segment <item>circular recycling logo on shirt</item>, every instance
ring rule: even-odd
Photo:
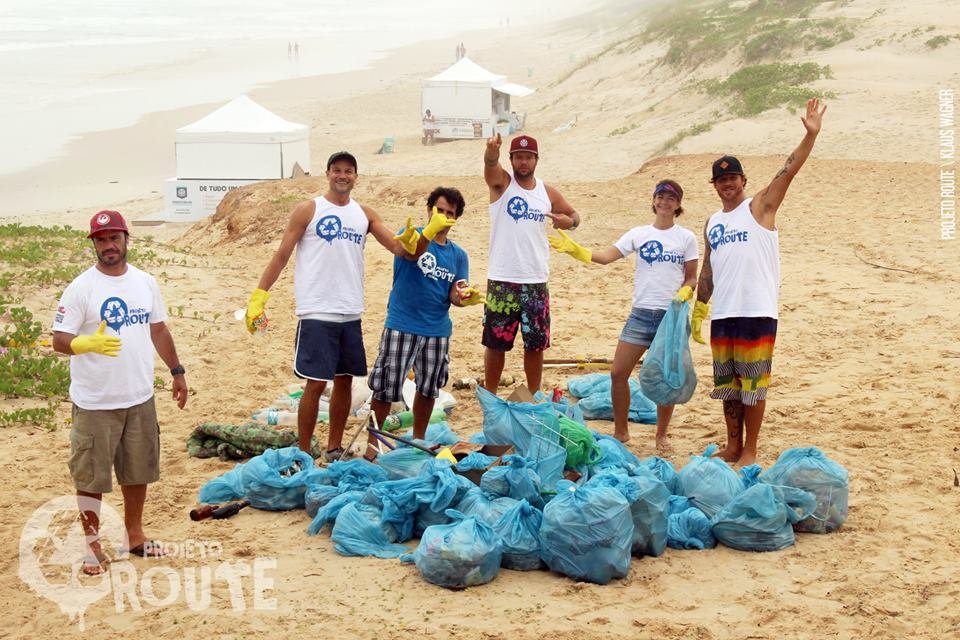
[[[329,215],[320,219],[316,225],[316,234],[322,239],[330,243],[339,236],[342,228],[342,224],[340,218],[335,215]]]
[[[651,265],[661,257],[663,253],[663,247],[661,242],[654,240],[649,240],[641,246],[638,253],[642,259]]]
[[[128,316],[128,307],[125,301],[117,297],[110,297],[105,300],[101,306],[100,312],[100,316],[102,320],[106,321],[106,325],[118,333],[125,323]]]

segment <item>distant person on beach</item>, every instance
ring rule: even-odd
[[[515,137],[511,142],[509,155],[512,173],[506,171],[499,162],[502,137],[498,134],[487,141],[484,156],[484,175],[490,198],[489,214],[491,221],[487,293],[482,342],[485,348],[484,363],[484,387],[492,393],[496,393],[504,366],[506,352],[512,349],[518,330],[524,342],[524,369],[530,393],[538,391],[541,387],[544,352],[550,345],[549,246],[546,225],[550,221],[555,229],[574,230],[580,223],[580,216],[557,190],[534,176],[539,157],[537,140],[527,135]]]
[[[295,43],[294,44],[294,59],[299,61],[300,57],[300,50],[299,43],[297,42]]]
[[[682,213],[683,188],[674,180],[662,180],[655,186],[652,196],[653,224],[635,227],[626,232],[614,245],[592,252],[578,244],[562,231],[548,238],[552,247],[585,263],[608,264],[637,252],[632,308],[617,344],[611,369],[611,397],[614,415],[614,437],[623,442],[629,441],[628,422],[630,403],[629,379],[644,353],[649,347],[672,300],[687,301],[692,297],[697,278],[698,249],[695,234],[674,222]],[[666,433],[675,405],[657,405],[656,449],[659,454],[668,454],[673,451]]]
[[[448,237],[450,229],[434,223],[434,216],[441,215],[452,223],[463,215],[465,201],[460,192],[455,188],[436,187],[426,200],[426,226],[416,228],[416,235],[426,241],[419,242],[415,253],[393,258],[393,286],[389,296],[385,323],[380,341],[379,352],[367,382],[374,393],[371,405],[379,426],[383,424],[393,402],[401,401],[403,385],[408,371],[414,370],[416,389],[413,404],[413,438],[423,439],[440,389],[446,385],[448,378],[450,337],[453,329],[449,311],[451,306],[464,306],[483,303],[484,299],[480,291],[469,286],[469,266],[467,253]],[[377,442],[372,435],[364,458],[371,460],[377,455]],[[401,236],[409,230],[408,226],[398,232]]]
[[[806,103],[806,112],[801,119],[806,132],[802,140],[770,183],[751,198],[746,195],[747,180],[739,160],[732,156],[723,156],[713,163],[711,180],[723,206],[707,220],[704,228],[705,248],[692,321],[692,333],[695,340],[704,343],[701,333],[703,321],[710,312],[709,301],[713,298],[710,342],[712,350],[715,388],[710,397],[722,400],[727,434],[727,447],[717,455],[743,466],[754,463],[757,456],[757,444],[764,413],[777,328],[780,271],[779,240],[774,219],[790,185],[811,152],[820,130],[826,106],[814,97]]]
[[[160,437],[154,398],[154,352],[158,353],[170,371],[173,400],[183,410],[189,394],[184,371],[165,321],[168,314],[157,283],[152,276],[127,263],[129,231],[120,212],[104,210],[91,217],[89,234],[98,262],[76,278],[64,289],[53,324],[53,347],[57,352],[70,355],[70,398],[73,402],[69,468],[75,485],[87,549],[81,569],[87,576],[104,573],[108,561],[99,542],[100,507],[102,494],[113,490],[111,471],[115,472],[123,497],[125,527],[129,554],[145,557],[164,556],[161,546],[147,538],[143,530],[142,518],[148,484],[159,480]]]
[[[432,145],[434,142],[434,138],[437,131],[436,126],[436,120],[430,109],[426,109],[425,113],[422,120],[423,132],[423,137],[422,142],[426,145]]]
[[[287,52],[288,60],[292,60],[292,43],[288,41],[288,45]]]
[[[351,193],[358,179],[356,158],[347,151],[332,153],[327,162],[328,189],[325,194],[295,205],[279,247],[264,270],[248,304],[246,318],[247,330],[254,333],[269,296],[268,291],[278,278],[296,249],[294,278],[295,312],[299,320],[296,332],[294,374],[306,381],[298,412],[299,448],[309,453],[317,419],[319,400],[327,384],[333,382],[329,408],[330,426],[325,461],[338,460],[343,454],[342,439],[351,404],[352,377],[368,375],[360,317],[364,309],[364,247],[368,233],[396,257],[415,252],[417,245],[416,230],[411,228],[395,238],[376,211],[353,200]]]

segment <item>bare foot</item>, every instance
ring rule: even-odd
[[[738,459],[736,464],[741,467],[748,466],[755,463],[756,459],[756,454],[743,453]]]
[[[733,449],[725,448],[714,453],[711,457],[718,457],[729,463],[736,462],[741,456],[741,451],[738,449]]]
[[[628,431],[619,432],[615,430],[613,437],[622,443],[626,443],[630,440],[630,436]]]
[[[664,436],[664,437],[656,439],[656,449],[657,453],[663,455],[667,455],[672,454],[674,450],[670,442],[668,437]]]
[[[106,570],[106,566],[108,559],[102,551],[99,541],[93,541],[88,547],[87,553],[82,562],[81,570],[84,575],[91,576],[102,575]]]

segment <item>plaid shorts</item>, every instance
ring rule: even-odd
[[[439,396],[439,390],[448,382],[449,356],[449,337],[426,337],[385,328],[382,333],[378,355],[368,378],[368,383],[375,399],[386,402],[397,402],[402,400],[402,387],[408,371],[413,368],[417,392],[426,398],[435,398]]]
[[[516,283],[488,280],[486,304],[484,308],[482,345],[497,351],[510,351],[513,347],[518,328],[522,336],[525,351],[543,351],[550,347],[550,297],[547,283]]]
[[[714,382],[715,387],[710,398],[725,400],[739,400],[742,404],[752,406],[765,399],[770,381],[774,346],[777,328],[777,320],[772,318],[746,317],[715,319],[711,323],[711,347],[713,358]]]

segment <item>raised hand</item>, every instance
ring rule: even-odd
[[[817,135],[821,128],[822,122],[822,118],[827,106],[825,103],[821,104],[818,98],[815,97],[808,100],[806,104],[806,111],[805,115],[801,117],[802,122],[807,131],[812,134]]]
[[[447,217],[445,214],[441,214],[438,209],[434,207],[432,216],[428,224],[423,230],[422,234],[428,241],[432,241],[438,234],[452,227],[455,223],[457,219]]]
[[[417,250],[420,234],[413,225],[412,217],[408,217],[404,230],[400,233],[394,236],[394,239],[398,240],[405,250],[411,255],[415,255]]]

